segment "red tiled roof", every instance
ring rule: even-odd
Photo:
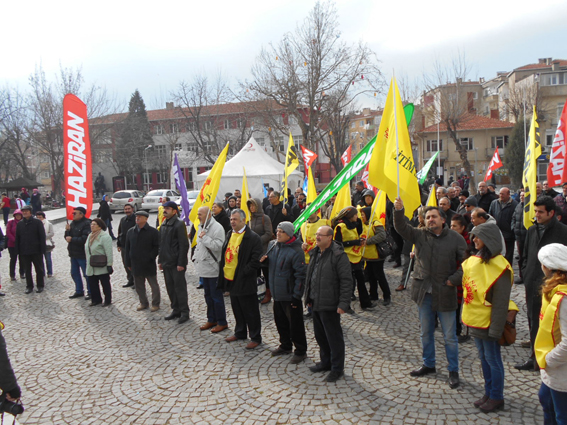
[[[513,128],[515,124],[507,121],[503,121],[479,115],[466,114],[463,118],[460,125],[456,129],[460,131],[467,130],[495,129],[498,128]],[[437,132],[437,124],[434,124],[423,129],[420,133],[433,132]],[[448,127],[442,122],[439,127],[439,131],[446,131]]]
[[[276,111],[286,109],[278,105],[274,101],[264,102],[258,101],[256,102],[248,102],[230,103],[203,107],[201,114],[205,116],[209,115],[213,116],[226,115],[230,115],[246,113],[253,113],[259,110],[271,110]],[[172,120],[185,118],[184,112],[189,117],[188,108],[175,107],[170,109],[165,109],[151,110],[147,111],[148,121]],[[127,117],[128,113],[124,113],[114,114],[92,120],[90,125],[101,124],[108,124],[118,122],[123,120]]]
[[[562,67],[567,66],[567,60],[557,59],[553,60],[552,60],[550,65],[548,65],[544,63],[540,63],[530,64],[520,67],[513,69],[516,71],[528,70],[537,69],[550,69],[552,66],[552,64],[558,64]]]

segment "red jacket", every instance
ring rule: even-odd
[[[9,220],[6,227],[7,238],[8,240],[7,247],[10,247],[14,248],[15,246],[16,234],[16,227],[19,221],[19,219],[17,222],[15,218],[10,220]]]

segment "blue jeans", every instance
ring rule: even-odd
[[[542,384],[539,393],[539,399],[543,409],[544,415],[544,425],[563,425],[567,424],[567,392],[562,392],[554,390],[550,388],[542,382]]]
[[[485,384],[485,395],[494,400],[503,400],[504,377],[505,373],[501,355],[501,348],[497,341],[490,341],[477,338],[474,338],[478,351],[481,362]]]
[[[207,307],[207,321],[211,323],[217,323],[218,325],[225,326],[227,325],[225,305],[223,292],[217,288],[217,282],[218,278],[200,278],[204,287],[204,294]]]
[[[75,292],[80,294],[84,294],[84,290],[82,277],[84,276],[86,280],[86,259],[70,258],[71,262],[71,276],[75,284]],[[87,281],[87,290],[90,294],[90,289],[88,285],[88,279]],[[81,270],[83,272],[81,277]]]
[[[426,294],[422,303],[418,308],[421,327],[421,338],[423,353],[423,365],[431,368],[435,367],[435,341],[434,337],[436,312],[432,309],[432,299],[431,294]],[[454,310],[449,312],[437,312],[438,317],[442,328],[445,344],[445,349],[448,362],[448,368],[449,372],[458,372],[458,344],[456,332],[456,318]]]
[[[53,275],[52,262],[52,255],[51,251],[44,253],[46,267],[47,273],[49,276]]]

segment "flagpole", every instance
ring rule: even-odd
[[[396,109],[397,103],[396,90],[397,84],[395,78],[395,70],[393,70],[394,77],[393,92],[394,114],[395,133],[396,141],[396,155],[397,177],[397,197],[400,198],[400,181],[399,160],[399,141],[398,137],[397,114]]]
[[[371,216],[369,222],[368,229],[367,231],[365,240],[367,240],[369,235],[371,226],[372,226],[373,218],[375,214],[375,211],[379,204],[380,198],[382,194],[382,192],[384,191],[380,190],[378,195],[378,199],[375,201],[375,205],[374,208],[372,208]],[[365,245],[363,249],[361,255],[363,256],[365,252],[366,244]]]

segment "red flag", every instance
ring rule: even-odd
[[[317,157],[316,153],[311,151],[303,146],[300,145],[301,147],[305,170],[308,170],[309,168]]]
[[[341,159],[343,166],[345,166],[351,161],[352,153],[352,145],[349,145],[349,146],[342,155],[341,158]]]
[[[74,207],[83,207],[86,211],[86,218],[90,217],[93,203],[92,182],[91,153],[87,114],[87,107],[79,98],[72,94],[68,94],[64,97],[63,106],[63,133],[65,178],[64,182],[66,191],[67,219],[72,219]]]
[[[498,153],[498,147],[497,147],[493,157],[486,172],[484,180],[485,182],[489,180],[492,176],[493,172],[497,169],[503,166],[501,159]]]
[[[363,172],[363,174],[361,178],[361,181],[364,183],[365,187],[371,190],[376,194],[377,194],[378,189],[374,187],[368,182],[369,168],[369,164],[367,164]]]
[[[567,167],[564,165],[567,158],[565,142],[566,143],[565,137],[567,132],[567,101],[563,108],[558,124],[551,150],[550,159],[547,171],[547,178],[550,187],[561,185],[562,183],[567,182]]]

